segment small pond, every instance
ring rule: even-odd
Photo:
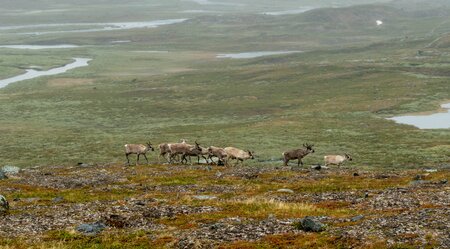
[[[298,14],[302,13],[315,9],[314,7],[303,7],[303,8],[287,10],[280,11],[264,12],[261,14],[277,16],[280,15],[285,15]]]
[[[393,120],[398,123],[412,125],[421,129],[446,129],[450,128],[450,103],[441,105],[441,107],[448,110],[445,112],[434,113],[429,115],[417,115],[401,116],[389,118],[391,120]]]

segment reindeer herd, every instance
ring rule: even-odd
[[[195,145],[188,144],[183,138],[179,143],[163,143],[158,145],[159,150],[158,159],[158,163],[161,163],[161,156],[170,164],[177,162],[184,164],[187,164],[188,160],[192,165],[191,157],[197,157],[197,163],[200,163],[200,156],[205,160],[207,164],[215,162],[214,157],[218,165],[222,165],[229,166],[232,160],[236,160],[235,167],[239,164],[240,161],[243,166],[243,161],[249,159],[254,159],[254,152],[249,150],[243,150],[233,147],[226,147],[224,148],[212,146],[205,148],[195,141]],[[290,160],[297,160],[297,166],[303,165],[302,159],[307,155],[316,152],[313,148],[314,145],[306,143],[302,148],[287,151],[282,153],[284,165],[287,166]],[[129,155],[132,154],[137,154],[136,166],[139,162],[140,155],[143,155],[147,162],[148,165],[149,162],[146,153],[155,150],[151,143],[149,142],[145,144],[125,144],[125,153],[128,165],[130,164]],[[352,161],[352,157],[345,152],[344,156],[340,155],[328,155],[324,156],[324,160],[325,166],[332,165],[337,165],[339,166],[346,161]]]

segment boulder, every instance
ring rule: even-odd
[[[7,165],[3,167],[2,167],[0,171],[2,171],[6,174],[11,174],[9,175],[17,174],[19,173],[21,169],[19,167]]]
[[[320,232],[325,230],[326,226],[312,217],[306,216],[308,217],[306,217],[302,219],[296,224],[295,225],[298,229],[309,232]]]

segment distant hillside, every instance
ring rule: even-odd
[[[300,16],[300,20],[306,22],[321,23],[325,25],[329,25],[339,27],[348,27],[356,25],[361,26],[370,24],[372,25],[378,20],[382,20],[398,18],[407,14],[402,11],[392,7],[387,6],[375,5],[362,5],[360,6],[356,6],[344,8],[330,8],[318,9],[307,12]]]

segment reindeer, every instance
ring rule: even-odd
[[[345,153],[344,156],[340,155],[330,155],[324,156],[325,166],[332,165],[336,165],[339,167],[346,161],[352,161],[352,157],[349,154]]]
[[[170,159],[171,151],[170,147],[174,144],[186,144],[186,140],[181,138],[180,143],[162,143],[158,145],[160,152],[158,156],[158,163],[160,163],[160,158],[161,156],[166,159],[167,163],[170,163],[172,158],[171,157]],[[169,157],[168,159],[166,155],[169,155]]]
[[[188,154],[191,150],[195,148],[195,146],[190,144],[187,144],[185,140],[181,140],[183,141],[180,143],[178,143],[168,144],[169,150],[169,163],[172,163],[173,159],[177,156],[183,156],[184,154]]]
[[[183,153],[182,156],[181,162],[183,163],[185,160],[187,164],[187,160],[186,158],[188,155],[190,164],[192,164],[191,157],[192,156],[197,156],[198,160],[198,165],[200,162],[200,155],[208,164],[208,160],[205,156],[203,156],[208,154],[208,150],[207,149],[202,147],[195,141],[195,146],[194,148],[190,148],[188,151]]]
[[[298,166],[299,168],[300,164],[303,166],[302,158],[303,158],[309,154],[315,152],[313,148],[314,145],[310,145],[306,143],[307,144],[303,144],[303,148],[293,150],[284,152],[282,153],[283,157],[284,165],[287,166],[288,166],[288,162],[291,160],[298,159]]]
[[[227,147],[223,149],[225,151],[227,155],[226,162],[225,164],[227,165],[231,158],[232,159],[236,159],[237,161],[235,165],[236,167],[239,163],[239,161],[242,162],[242,166],[243,165],[243,161],[247,159],[254,159],[254,153],[248,150],[246,151],[242,150],[232,147]]]
[[[131,154],[137,154],[137,158],[136,165],[138,165],[140,155],[143,154],[147,162],[147,164],[149,163],[147,157],[146,158],[146,153],[151,150],[152,151],[154,151],[154,149],[149,141],[147,144],[125,144],[125,154],[127,159],[127,163],[128,165],[130,164],[128,155],[129,156]]]
[[[212,158],[215,157],[219,158],[218,159],[218,165],[224,164],[226,159],[227,155],[226,151],[222,148],[213,146],[211,146],[207,148],[209,156],[207,157],[211,160],[211,164],[213,162]]]

